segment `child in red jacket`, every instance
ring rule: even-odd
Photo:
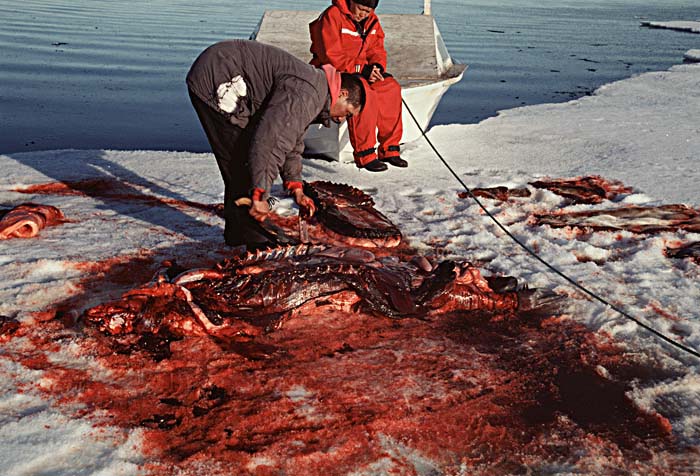
[[[399,146],[402,134],[401,101],[401,91],[399,83],[386,71],[387,55],[384,46],[384,32],[374,11],[379,0],[333,0],[332,4],[309,26],[312,40],[311,52],[313,56],[311,63],[316,66],[330,64],[339,71],[351,73],[361,73],[366,81],[367,101],[361,113],[348,121],[350,141],[353,147],[356,166],[371,171],[382,171],[387,169],[386,163],[399,167],[407,167],[407,162],[401,158]],[[378,154],[374,147],[378,141],[379,147]]]

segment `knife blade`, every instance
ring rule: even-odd
[[[306,244],[310,243],[310,240],[308,227],[308,223],[305,216],[301,213],[301,209],[298,217],[299,221],[299,238],[302,243]]]

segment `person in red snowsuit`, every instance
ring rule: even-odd
[[[366,105],[360,114],[348,120],[350,142],[353,147],[356,166],[371,171],[382,171],[387,169],[386,163],[399,167],[407,167],[407,162],[401,158],[399,145],[403,133],[401,111],[402,105],[400,84],[386,71],[387,55],[384,45],[385,34],[374,11],[379,0],[333,0],[332,5],[310,24],[312,64],[318,67],[329,63],[339,71],[362,74],[366,81],[367,98]],[[379,150],[374,149],[378,141]]]

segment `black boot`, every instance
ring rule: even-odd
[[[366,164],[361,168],[363,168],[371,172],[379,172],[384,171],[388,169],[388,166],[384,163],[377,159],[374,160]]]
[[[382,158],[381,161],[391,164],[393,166],[397,167],[404,168],[408,167],[408,164],[406,160],[402,159],[399,155],[394,155],[396,156],[386,157]]]

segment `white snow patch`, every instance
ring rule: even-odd
[[[655,28],[660,28],[669,29],[688,32],[695,33],[700,33],[700,21],[642,21],[640,25]]]
[[[691,62],[700,62],[700,49],[692,49],[687,51],[684,55],[684,59]]]

